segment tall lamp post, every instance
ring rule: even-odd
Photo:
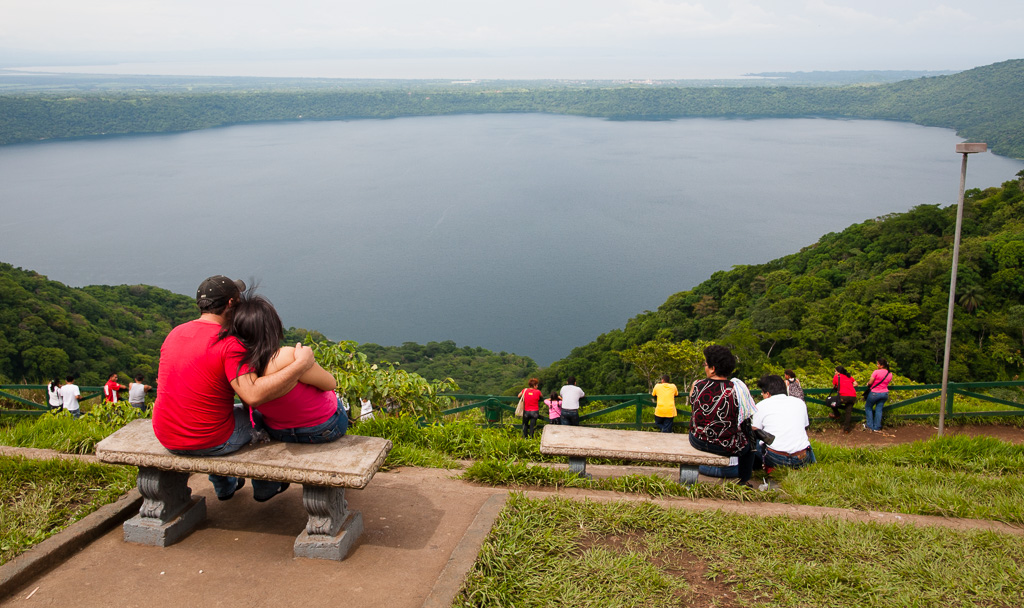
[[[948,305],[942,378],[938,430],[938,436],[943,436],[947,406],[950,356],[958,264],[959,251],[961,236],[967,163],[969,154],[987,152],[987,143],[961,143],[956,145],[956,153],[962,154],[962,162],[953,252],[952,257],[951,274]]]

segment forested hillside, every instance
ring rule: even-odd
[[[630,319],[625,328],[607,332],[542,372],[543,386],[556,386],[571,374],[591,393],[626,393],[644,389],[645,381],[619,353],[655,340],[666,348],[684,341],[708,340],[731,346],[741,359],[740,376],[748,378],[785,367],[815,369],[887,357],[900,375],[922,382],[938,382],[941,373],[956,206],[923,205],[904,213],[893,214],[854,225],[841,232],[828,234],[800,252],[760,265],[742,266],[716,273],[693,289],[672,295],[657,311],[649,311]],[[1024,370],[1024,198],[1024,171],[1001,187],[969,191],[966,196],[950,377],[954,381],[1014,379]]]
[[[425,345],[410,342],[390,347],[369,343],[360,344],[358,349],[367,355],[369,361],[385,361],[397,364],[403,369],[432,380],[437,380],[450,377],[456,380],[462,393],[477,394],[500,394],[510,387],[525,387],[527,380],[538,373],[538,367],[531,358],[503,352],[498,353],[479,347],[459,347],[451,340],[440,342],[429,342]]]
[[[147,285],[95,286],[72,288],[37,273],[0,263],[0,383],[43,383],[56,376],[62,379],[68,373],[75,374],[82,385],[100,385],[115,371],[125,376],[143,372],[150,381],[156,378],[160,347],[171,327],[198,317],[198,310],[192,298]],[[370,363],[385,361],[432,380],[455,379],[463,392],[498,393],[506,387],[520,384],[537,371],[537,365],[529,358],[506,353],[495,353],[484,348],[458,347],[451,341],[421,345],[409,342],[397,348],[364,343],[358,347]],[[285,343],[304,341],[307,336],[315,342],[327,341],[321,332],[291,327],[285,331]]]
[[[531,88],[497,85],[492,89],[467,89],[454,86],[366,89],[349,87],[272,91],[263,90],[174,92],[14,93],[0,95],[0,144],[86,136],[183,131],[259,121],[345,119],[472,113],[544,112],[624,119],[663,119],[683,117],[791,117],[814,116],[897,120],[955,129],[963,138],[987,142],[995,153],[1024,159],[1024,60],[1011,60],[955,74],[922,78],[874,86],[808,87],[666,87],[624,86]]]
[[[7,382],[41,382],[73,372],[83,385],[99,385],[113,372],[125,374],[144,373],[149,380],[155,378],[160,346],[168,331],[175,325],[197,316],[197,309],[193,299],[158,288],[143,285],[127,286],[91,286],[83,288],[71,288],[37,273],[0,263],[0,380]]]

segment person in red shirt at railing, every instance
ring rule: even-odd
[[[118,382],[118,373],[112,373],[107,382],[103,385],[104,399],[105,401],[111,403],[116,403],[119,401],[118,396],[118,391],[126,389],[128,386],[122,385]]]
[[[539,416],[539,404],[543,394],[538,390],[539,382],[538,378],[531,378],[528,382],[528,387],[522,390],[519,395],[523,400],[524,410],[522,418],[522,433],[524,438],[534,436]]]
[[[856,390],[857,382],[847,371],[843,366],[837,366],[833,381],[833,387],[838,389],[839,400],[844,409],[843,418],[843,432],[848,433],[852,430],[851,419],[852,408],[856,400]],[[837,408],[833,408],[833,412],[830,417],[839,419],[839,413]]]

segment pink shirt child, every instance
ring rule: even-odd
[[[561,400],[557,400],[545,399],[544,404],[548,407],[549,419],[557,419],[561,417]]]

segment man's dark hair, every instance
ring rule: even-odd
[[[576,378],[573,376],[569,376],[567,379],[567,384],[570,385],[575,385],[576,383]]]
[[[757,382],[757,387],[764,393],[768,393],[773,396],[776,395],[786,395],[787,393],[785,383],[782,377],[774,374],[765,374]]]
[[[703,353],[707,364],[710,368],[714,368],[716,375],[727,378],[732,374],[736,366],[736,361],[735,357],[727,347],[719,345],[712,345],[704,349]]]
[[[207,314],[206,313],[218,315],[222,315],[228,306],[229,301],[218,301],[217,306],[207,303],[210,301],[204,301],[198,304],[201,313]]]
[[[668,374],[665,374],[661,376],[661,382],[664,383],[669,383],[670,379],[670,378]]]
[[[136,374],[134,378],[137,382],[141,383],[144,379],[144,375],[140,373]]]
[[[74,381],[75,380],[75,376],[70,374],[66,376],[66,382],[70,383]]]

